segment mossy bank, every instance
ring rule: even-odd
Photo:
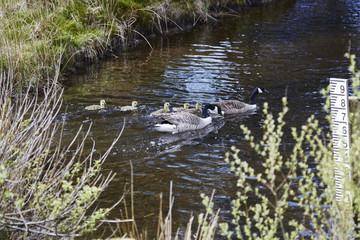
[[[57,66],[61,66],[61,73],[72,72],[80,62],[93,62],[106,56],[111,55],[112,51],[127,47],[137,39],[146,40],[149,35],[164,34],[175,28],[180,30],[213,20],[232,9],[240,10],[241,8],[257,6],[275,1],[275,0],[146,0],[92,0],[88,1],[80,0],[51,1],[47,0],[4,0],[0,7],[1,22],[0,26],[1,38],[0,59],[3,70],[11,67],[16,74],[14,81],[24,83],[45,83],[44,79],[54,78]]]

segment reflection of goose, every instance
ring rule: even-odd
[[[182,107],[173,107],[173,111],[177,112],[180,111],[185,111],[189,109],[190,107],[189,103],[184,103],[184,106]]]
[[[150,115],[154,116],[161,115],[161,114],[170,112],[170,104],[167,102],[164,103],[164,108],[162,109],[157,110],[151,113]]]
[[[158,152],[161,154],[167,153],[173,151],[175,151],[182,147],[182,146],[192,144],[193,139],[201,139],[208,135],[208,134],[212,132],[217,133],[219,129],[223,127],[226,121],[220,120],[206,126],[202,129],[199,129],[195,131],[188,131],[182,132],[175,134],[164,134],[160,136],[159,136],[158,140],[159,146],[160,146],[166,149],[165,152]]]
[[[163,134],[159,136],[158,141],[152,142],[153,146],[156,146],[156,152],[155,156],[150,156],[146,158],[152,159],[156,158],[160,156],[178,151],[185,145],[193,145],[199,143],[194,139],[201,139],[205,137],[212,132],[216,133],[220,128],[224,126],[225,121],[221,120],[222,121],[217,121],[212,124],[207,125],[205,128],[194,131],[187,131],[175,134]]]
[[[244,113],[246,112],[255,110],[257,106],[255,102],[255,98],[258,93],[267,93],[268,91],[262,87],[256,87],[252,93],[250,97],[250,101],[249,104],[236,100],[227,100],[219,102],[214,102],[211,104],[215,104],[221,107],[225,114]]]
[[[201,113],[202,111],[201,106],[202,108],[202,104],[198,102],[197,102],[195,106],[195,108],[190,108],[184,111],[187,111],[185,112],[196,113]]]
[[[199,117],[191,113],[185,112],[177,112],[159,116],[164,120],[160,123],[155,125],[154,129],[158,131],[175,133],[182,132],[190,130],[194,130],[201,129],[205,127],[211,123],[212,119],[209,114],[209,110],[218,112],[218,114],[223,115],[220,107],[216,105],[212,104],[206,104],[202,112],[202,116]]]
[[[224,117],[224,120],[227,122],[234,122],[238,124],[242,122],[246,119],[248,119],[251,115],[255,115],[257,114],[256,111],[248,111],[247,113],[243,114],[229,114]]]
[[[100,105],[91,105],[84,108],[87,110],[97,110],[105,108],[105,104],[106,104],[105,100],[101,100],[100,103]]]
[[[121,111],[130,111],[137,110],[138,102],[136,101],[132,101],[132,105],[130,106],[125,106],[121,107]]]

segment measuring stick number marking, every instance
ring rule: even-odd
[[[343,200],[347,202],[349,201],[350,194],[348,191],[344,194],[345,175],[348,175],[351,180],[351,176],[349,160],[350,136],[349,123],[349,114],[348,91],[348,79],[330,78],[330,87],[331,115],[333,123],[333,135],[333,153],[335,164],[335,175],[336,197],[337,201]]]

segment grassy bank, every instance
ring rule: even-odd
[[[186,26],[193,26],[201,22],[205,22],[215,18],[227,11],[229,6],[238,8],[242,6],[259,4],[264,0],[187,0],[183,1],[175,0],[92,0],[88,1],[80,0],[51,1],[45,0],[4,0],[0,6],[0,17],[1,21],[0,28],[1,35],[0,44],[0,59],[2,66],[8,68],[10,65],[16,74],[16,81],[38,83],[55,76],[55,66],[61,63],[61,73],[75,69],[78,62],[91,62],[108,55],[115,49],[125,48],[135,39],[142,39],[146,41],[146,37],[151,34],[163,34],[172,28],[182,29]]]

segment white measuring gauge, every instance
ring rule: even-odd
[[[349,192],[344,193],[345,176],[348,175],[349,176],[348,180],[352,179],[351,178],[351,173],[349,157],[350,139],[349,116],[348,86],[348,79],[330,78],[330,89],[331,111],[331,115],[333,123],[333,129],[332,133],[333,139],[333,153],[335,164],[335,175],[336,197],[337,201],[343,200],[347,202],[351,201],[351,197]]]

